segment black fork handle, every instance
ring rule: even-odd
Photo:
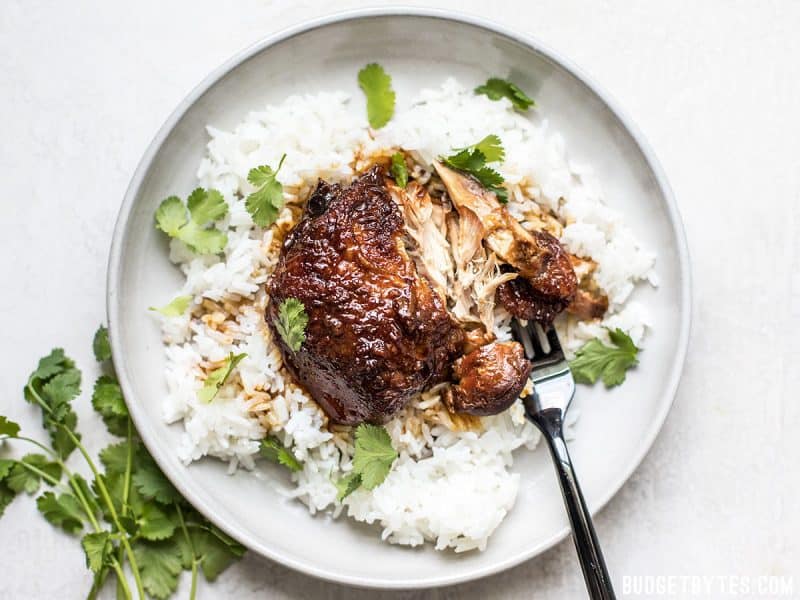
[[[537,425],[546,440],[551,453],[571,525],[574,542],[589,594],[591,600],[615,600],[615,595],[598,540],[595,533],[591,516],[579,486],[563,436],[563,427],[562,410],[555,408],[547,408],[528,416]]]

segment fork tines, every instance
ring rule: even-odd
[[[556,363],[564,359],[564,354],[555,329],[551,324],[544,332],[541,326],[532,321],[528,321],[524,327],[519,320],[513,319],[512,324],[514,336],[524,347],[527,358],[533,362],[535,367]]]

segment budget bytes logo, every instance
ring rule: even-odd
[[[789,599],[800,598],[795,592],[794,576],[759,575],[755,576],[745,575],[626,575],[621,578],[621,596],[649,598],[659,597],[670,598],[776,598]]]

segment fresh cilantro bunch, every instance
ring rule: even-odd
[[[501,162],[505,159],[505,152],[500,139],[496,134],[490,134],[474,145],[459,149],[453,154],[447,157],[440,157],[441,161],[450,168],[461,171],[470,175],[489,191],[493,192],[501,203],[505,203],[509,200],[507,190],[501,185],[505,179],[495,170],[487,166],[488,163]]]
[[[217,254],[223,251],[227,243],[227,235],[214,227],[212,223],[221,219],[227,214],[228,207],[221,193],[214,189],[197,188],[189,195],[186,205],[176,196],[171,196],[162,201],[155,213],[156,227],[173,238],[179,239],[197,254]]]
[[[367,113],[370,126],[374,129],[382,128],[393,117],[395,106],[395,93],[391,85],[391,78],[385,71],[382,66],[376,63],[370,63],[358,72],[358,82],[367,99]]]
[[[352,472],[335,483],[338,491],[337,500],[342,500],[360,487],[370,490],[374,489],[384,481],[391,469],[392,465],[398,454],[392,445],[390,436],[383,427],[364,423],[355,428],[355,449]]]
[[[81,373],[60,348],[41,359],[25,385],[24,398],[41,410],[43,427],[50,437],[50,446],[20,434],[20,425],[0,415],[0,439],[33,445],[37,450],[18,459],[0,458],[0,516],[11,501],[19,494],[36,495],[43,486],[49,487],[36,498],[37,507],[47,522],[71,535],[79,536],[87,567],[95,576],[87,598],[96,598],[109,579],[114,579],[118,598],[168,598],[176,591],[182,570],[192,571],[189,598],[195,598],[199,571],[211,582],[233,562],[243,555],[245,549],[210,523],[187,503],[164,476],[136,434],[120,388],[109,363],[111,353],[106,329],[101,327],[94,336],[93,351],[106,372],[95,381],[91,402],[112,434],[122,439],[101,450],[98,461],[92,458],[82,443],[72,402],[80,393]],[[67,466],[65,461],[77,449],[92,473],[89,481]],[[133,590],[126,573],[126,568],[133,580]]]
[[[510,81],[495,77],[487,79],[486,83],[475,88],[474,93],[486,95],[490,99],[496,101],[505,98],[509,99],[514,107],[520,111],[526,111],[536,103],[516,85]]]
[[[576,352],[576,357],[569,363],[575,382],[593,384],[600,378],[606,387],[613,387],[624,382],[627,370],[638,364],[638,354],[639,350],[628,335],[620,329],[608,330],[609,339],[614,346],[607,346],[600,340],[596,338],[588,342]]]

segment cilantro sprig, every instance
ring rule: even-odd
[[[171,196],[162,201],[155,213],[156,227],[171,237],[181,240],[196,254],[217,254],[223,251],[227,243],[227,235],[214,227],[212,223],[221,219],[227,214],[228,207],[221,193],[214,189],[197,188],[189,195],[186,205],[176,196]]]
[[[490,99],[496,101],[505,98],[509,99],[513,105],[517,110],[524,111],[528,110],[531,106],[535,106],[535,102],[516,85],[510,81],[494,77],[488,79],[485,84],[475,88],[474,93],[486,95]]]
[[[296,472],[301,471],[303,467],[291,451],[282,444],[278,439],[273,436],[268,436],[261,441],[260,448],[260,454],[265,458],[271,461],[282,465],[292,472]]]
[[[277,180],[277,175],[283,164],[287,154],[283,154],[276,169],[273,169],[267,165],[261,165],[250,170],[248,174],[248,181],[258,189],[246,197],[246,208],[250,214],[255,224],[261,227],[268,227],[275,222],[284,203],[282,183]]]
[[[390,436],[383,427],[364,423],[355,428],[355,447],[352,472],[335,483],[338,491],[337,499],[341,501],[354,491],[360,487],[371,490],[380,485],[388,475],[398,454],[392,445]]]
[[[391,85],[391,78],[385,71],[382,66],[376,63],[370,63],[358,72],[358,82],[367,99],[367,113],[370,126],[375,129],[382,128],[393,117],[395,106],[395,93]]]
[[[570,363],[570,367],[576,382],[594,384],[598,379],[602,379],[604,385],[608,388],[618,385],[624,382],[627,370],[638,364],[638,354],[639,350],[628,335],[620,329],[608,330],[609,339],[614,346],[607,346],[600,340],[596,338],[588,342],[577,351],[576,356]]]
[[[50,435],[50,446],[22,435],[18,424],[0,415],[0,440],[33,445],[37,450],[18,459],[0,459],[0,516],[18,494],[36,495],[37,509],[51,525],[79,538],[93,582],[87,597],[96,599],[110,578],[116,579],[117,598],[168,598],[176,591],[182,570],[191,571],[190,599],[195,599],[199,572],[210,582],[244,553],[244,548],[215,527],[185,501],[161,472],[135,432],[121,390],[108,361],[111,355],[106,328],[100,328],[94,337],[93,350],[105,373],[96,380],[91,402],[112,434],[122,439],[101,450],[98,461],[92,457],[82,443],[72,402],[80,393],[81,373],[60,348],[40,360],[24,387],[24,398],[41,410],[43,427]],[[66,459],[77,448],[93,475],[89,481],[66,464]]]
[[[441,161],[448,167],[469,174],[488,190],[494,193],[500,203],[505,203],[509,200],[507,190],[501,185],[505,179],[495,170],[487,166],[487,163],[502,162],[505,158],[505,152],[500,139],[497,135],[491,133],[477,143],[467,147],[456,150],[454,154],[447,157],[440,157]]]
[[[202,402],[209,403],[214,399],[233,371],[236,367],[248,354],[242,353],[235,355],[231,352],[228,357],[224,360],[222,365],[208,374],[203,386],[198,392],[198,397]]]
[[[302,302],[295,298],[287,298],[279,304],[278,313],[278,317],[274,324],[276,329],[283,340],[286,344],[293,352],[297,352],[300,348],[305,340],[305,330],[309,319]]]

